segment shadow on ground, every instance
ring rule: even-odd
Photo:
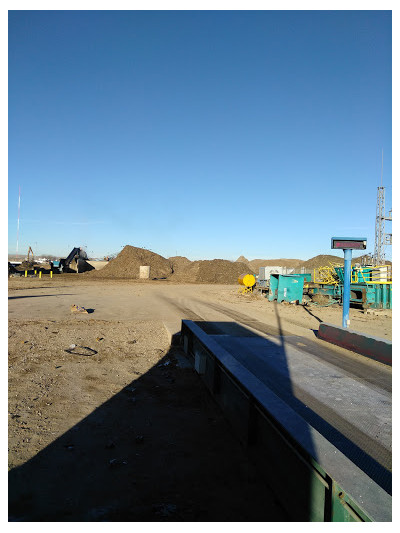
[[[75,294],[68,293],[64,293],[66,294],[58,294],[38,295],[30,295],[14,296],[10,296],[9,295],[8,300],[20,299],[29,298],[38,298],[47,297],[71,295],[71,296]],[[92,313],[95,310],[91,310]]]
[[[27,462],[9,471],[9,505],[10,521],[235,521],[290,521],[289,517],[274,496],[278,484],[289,499],[286,508],[299,501],[303,517],[311,516],[316,502],[310,497],[312,480],[308,468],[301,464],[296,478],[302,480],[300,493],[287,453],[282,453],[280,441],[265,435],[265,439],[241,445],[236,431],[226,420],[244,419],[236,416],[240,406],[229,393],[223,392],[218,401],[224,405],[224,415],[195,371],[178,363],[187,360],[180,347],[171,346],[166,356],[146,373],[138,376],[127,386]],[[256,348],[254,362],[247,361],[246,366],[304,418],[300,428],[309,452],[313,456],[313,444],[305,418],[357,464],[369,467],[371,477],[380,478],[383,468],[321,417],[295,397],[287,360],[285,340],[278,315],[279,342],[271,342],[234,322],[195,322],[207,333],[224,345],[230,338]],[[248,459],[248,450],[258,448],[263,461],[262,470]],[[276,486],[267,486],[265,472],[271,472]],[[229,379],[222,374],[218,377],[226,382],[220,391],[229,391]],[[262,370],[264,356],[275,362]],[[322,516],[330,517],[331,508],[322,509]]]
[[[167,355],[145,374],[136,377],[131,383],[27,462],[9,472],[9,521],[287,521],[287,516],[264,481],[260,479],[255,466],[250,463],[228,424],[194,370],[177,366],[175,357],[185,358],[179,347],[171,347]]]

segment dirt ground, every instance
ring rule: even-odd
[[[204,285],[180,285],[169,282],[153,282],[101,280],[89,281],[74,273],[49,278],[9,278],[9,509],[11,521],[285,521],[289,518],[274,498],[273,492],[258,475],[221,413],[194,371],[185,364],[185,357],[179,346],[171,346],[166,325],[172,333],[179,330],[181,319],[199,316],[207,320],[227,320],[222,309],[239,312],[281,327],[288,334],[303,335],[314,339],[320,320],[340,324],[342,309],[276,305],[259,296],[238,294],[238,286]],[[368,316],[358,309],[350,309],[351,328],[391,339],[391,312]],[[84,306],[91,312],[83,315],[73,315],[69,308],[74,304]]]

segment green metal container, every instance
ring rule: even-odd
[[[311,281],[311,274],[292,274],[288,275],[274,274],[270,274],[270,285],[268,299],[270,301],[276,300],[279,302],[285,301],[290,302],[301,302],[303,297],[304,280]]]

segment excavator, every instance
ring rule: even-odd
[[[29,247],[26,260],[22,261],[21,266],[25,268],[23,269],[29,269],[33,268],[34,264],[34,254],[32,249],[30,245]]]
[[[34,254],[32,249],[30,245],[29,247],[27,257],[27,261],[28,263],[31,262],[33,263],[34,261]],[[32,254],[32,258],[30,262],[30,254]]]

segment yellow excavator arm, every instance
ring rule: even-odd
[[[27,260],[29,263],[30,259],[30,254],[32,254],[32,260],[33,262],[34,255],[33,251],[30,245],[28,251]]]

